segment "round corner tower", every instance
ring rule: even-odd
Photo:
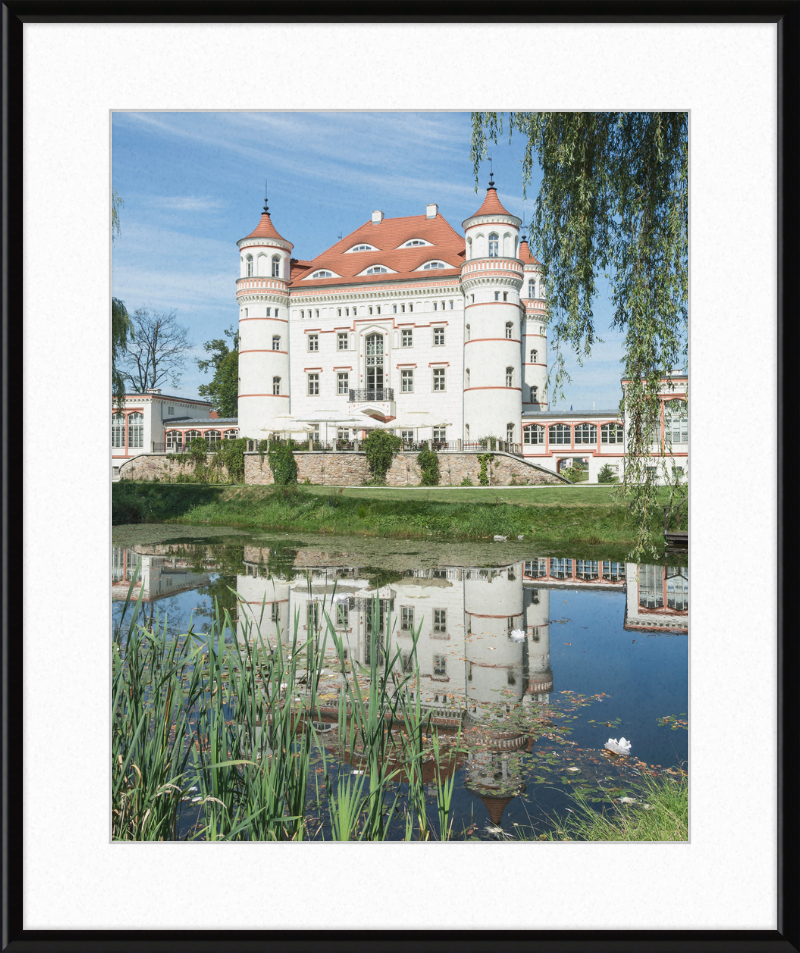
[[[464,440],[474,441],[490,436],[521,443],[522,387],[522,364],[521,331],[524,313],[520,300],[523,277],[523,264],[518,260],[520,219],[510,214],[499,201],[494,183],[491,179],[485,200],[477,212],[461,224],[465,231],[466,257],[461,270],[462,289],[465,301],[464,356]]]
[[[547,362],[546,307],[540,262],[531,253],[524,236],[520,243],[519,258],[523,265],[522,306],[523,311],[522,330],[522,411],[547,410]]]
[[[237,280],[237,301],[239,308],[239,392],[238,407],[239,435],[253,439],[262,439],[264,428],[277,416],[290,413],[290,389],[288,285],[290,278],[292,244],[279,235],[272,223],[266,201],[260,221],[254,232],[237,242],[240,253],[240,276]]]

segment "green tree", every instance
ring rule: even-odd
[[[377,482],[384,482],[393,458],[402,448],[402,439],[396,435],[387,431],[375,429],[369,432],[363,443],[363,447],[367,460],[372,479]]]
[[[112,391],[114,403],[119,407],[123,403],[125,391],[125,379],[120,366],[127,351],[128,340],[133,338],[133,325],[124,303],[116,297],[112,297]],[[112,228],[112,242],[120,233],[120,224],[119,209],[125,203],[113,188],[112,197],[111,224]]]
[[[232,341],[230,349],[225,339],[214,339],[204,344],[204,349],[210,356],[206,359],[195,359],[199,369],[205,373],[212,369],[213,377],[210,383],[199,386],[198,392],[201,397],[208,397],[216,410],[222,417],[238,417],[238,360],[239,332],[231,327],[223,332]]]
[[[530,244],[541,259],[548,304],[549,342],[556,355],[548,386],[552,397],[563,394],[563,383],[569,381],[562,350],[565,345],[573,348],[581,364],[597,337],[592,307],[600,274],[608,276],[614,313],[613,326],[625,333],[624,371],[626,380],[621,407],[627,418],[627,457],[622,486],[639,525],[637,553],[654,552],[651,524],[657,503],[657,490],[647,457],[653,442],[658,442],[659,380],[665,371],[682,365],[687,358],[688,286],[688,115],[684,113],[508,113],[509,138],[515,129],[527,139],[523,164],[523,193],[530,181],[535,155],[543,175],[530,230]],[[472,157],[477,178],[488,144],[503,132],[503,113],[473,113]]]

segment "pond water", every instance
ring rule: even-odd
[[[196,527],[115,527],[112,558],[112,623],[115,630],[137,565],[142,561],[134,595],[141,595],[146,619],[165,621],[171,634],[206,630],[214,613],[214,599],[229,610],[233,625],[227,639],[246,639],[257,623],[264,638],[290,646],[296,628],[298,645],[320,635],[328,615],[341,642],[341,654],[329,645],[314,718],[319,743],[312,760],[309,833],[329,834],[328,817],[319,796],[320,776],[360,771],[357,755],[342,759],[335,710],[343,672],[363,682],[372,650],[391,657],[398,672],[420,672],[403,690],[429,714],[431,726],[453,746],[446,773],[453,778],[453,836],[497,840],[520,826],[535,837],[573,805],[569,795],[577,789],[596,802],[636,794],[643,775],[688,768],[688,732],[672,725],[688,719],[688,572],[685,563],[646,565],[574,554],[538,554],[523,542],[439,547],[430,543],[302,537]],[[631,742],[630,758],[610,754],[603,745],[623,736]],[[432,805],[437,797],[432,781],[425,788]],[[393,836],[401,837],[399,811]]]

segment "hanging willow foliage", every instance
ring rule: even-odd
[[[556,356],[547,382],[550,394],[563,396],[563,384],[569,381],[562,348],[572,347],[580,365],[597,338],[592,307],[600,274],[609,277],[614,315],[612,326],[625,333],[624,384],[620,411],[626,415],[626,461],[620,491],[626,495],[640,527],[636,555],[655,552],[652,525],[657,502],[657,471],[669,480],[672,502],[679,489],[675,469],[667,466],[672,447],[661,443],[660,381],[666,371],[685,365],[688,355],[688,115],[684,113],[509,113],[506,120],[510,138],[515,129],[527,138],[523,163],[523,195],[530,181],[535,157],[544,173],[530,228],[530,246],[543,261],[542,270],[547,295],[549,339]],[[503,113],[472,113],[472,157],[476,179],[488,147],[503,131]]]

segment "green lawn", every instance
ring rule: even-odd
[[[592,544],[629,544],[637,538],[637,528],[625,503],[612,500],[613,487],[463,488],[375,488],[216,486],[197,484],[158,484],[121,481],[112,488],[112,520],[115,525],[142,522],[242,527],[327,534],[396,538],[439,538],[445,540],[491,540],[495,534],[558,546],[580,542]],[[658,539],[661,534],[661,513],[657,509],[651,528]]]

